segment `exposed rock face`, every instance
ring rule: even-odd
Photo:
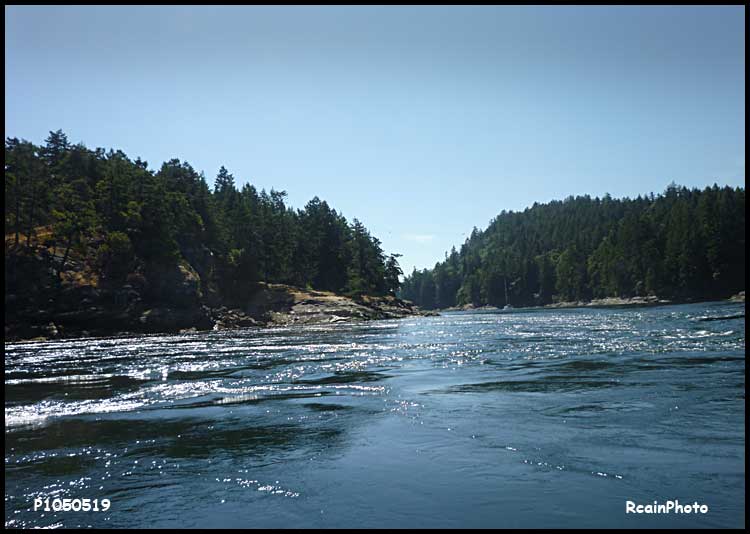
[[[400,318],[412,315],[437,315],[434,313],[424,313],[411,303],[392,296],[377,297],[365,296],[356,299],[324,291],[307,290],[279,284],[261,284],[259,288],[246,307],[246,312],[261,321],[276,324],[320,324],[353,321]]]
[[[155,333],[162,332],[175,332],[192,327],[202,330],[210,328],[212,324],[208,308],[202,307],[170,308],[166,307],[147,309],[139,318],[141,328],[137,328],[138,331],[142,331]]]
[[[15,308],[11,322],[6,315],[6,340],[32,339],[108,335],[127,333],[172,333],[203,330],[219,330],[277,325],[306,324],[327,324],[347,321],[398,318],[414,315],[438,315],[434,312],[422,312],[411,303],[391,296],[352,298],[328,292],[307,290],[279,284],[258,284],[248,301],[240,308],[208,307],[201,298],[200,279],[189,266],[179,266],[176,270],[167,272],[156,290],[161,299],[148,298],[129,284],[115,289],[105,289],[88,286],[65,286],[57,292],[57,298],[51,299],[48,306],[30,305]],[[6,302],[17,304],[18,298],[14,295],[6,295]],[[148,290],[155,290],[152,283]]]
[[[232,329],[274,325],[328,323],[404,317],[410,315],[437,315],[421,311],[411,303],[391,296],[351,298],[329,292],[308,290],[280,284],[260,284],[244,288],[249,296],[235,295],[232,302],[224,302],[216,288],[208,284],[204,287],[200,271],[206,277],[212,268],[213,260],[208,249],[189,250],[189,255],[198,266],[198,270],[185,260],[173,265],[151,265],[139,267],[119,283],[102,280],[84,262],[71,259],[65,264],[65,270],[59,273],[52,267],[61,263],[44,250],[17,250],[10,254],[6,248],[5,341],[28,339],[50,339],[68,337],[115,335],[125,333],[174,333],[184,331]],[[24,289],[15,293],[8,292],[8,280],[14,281],[12,287]]]
[[[242,328],[262,325],[262,323],[255,319],[245,314],[244,311],[237,309],[227,309],[223,307],[215,311],[213,315],[216,319],[213,325],[213,330],[222,330],[238,328]]]
[[[152,266],[148,274],[149,284],[148,292],[150,300],[167,303],[177,306],[190,306],[199,302],[202,296],[201,289],[201,279],[197,272],[184,260],[173,266]]]

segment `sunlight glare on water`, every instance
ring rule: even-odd
[[[5,344],[5,527],[248,527],[555,527],[744,526],[745,325],[743,304],[704,303],[687,305],[631,309],[516,310],[512,313],[466,312],[367,323]],[[649,503],[669,499],[708,504],[710,513],[696,516],[625,516],[625,500]],[[32,511],[34,497],[109,498],[113,505],[106,513]],[[735,316],[714,322],[700,319]]]

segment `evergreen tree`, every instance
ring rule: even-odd
[[[583,300],[613,296],[624,297],[652,295],[677,299],[723,298],[744,288],[744,189],[716,186],[702,190],[684,188],[672,183],[661,196],[652,194],[631,199],[614,199],[606,194],[602,199],[583,196],[533,206],[519,213],[502,211],[484,231],[474,230],[454,258],[453,252],[431,270],[415,271],[404,280],[401,295],[425,307],[445,307],[457,304],[504,306],[506,284],[512,305],[538,305],[563,300]],[[430,276],[436,287],[436,295],[432,295]],[[457,280],[455,288],[449,286],[452,279]]]

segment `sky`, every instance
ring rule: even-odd
[[[288,191],[290,205],[301,208],[316,195],[351,219],[358,218],[381,240],[386,253],[400,253],[403,271],[434,266],[452,246],[460,247],[475,226],[482,229],[502,210],[522,210],[533,204],[580,194],[621,197],[663,191],[671,181],[690,187],[724,184],[745,187],[745,6],[697,7],[330,6],[326,7],[184,6],[5,6],[5,135],[41,144],[51,130],[64,129],[71,142],[122,150],[132,158],[142,157],[154,170],[171,157],[187,161],[212,183],[221,164],[234,174],[237,183]]]

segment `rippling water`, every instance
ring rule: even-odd
[[[701,318],[744,315],[742,304],[705,303],[657,308],[455,313],[390,321],[163,336],[88,339],[5,346],[5,526],[210,527],[551,527],[744,526],[745,317],[706,321]],[[672,499],[707,504],[710,510],[706,515],[625,515],[625,500],[644,504]],[[109,498],[113,504],[107,512],[34,512],[34,497]]]

